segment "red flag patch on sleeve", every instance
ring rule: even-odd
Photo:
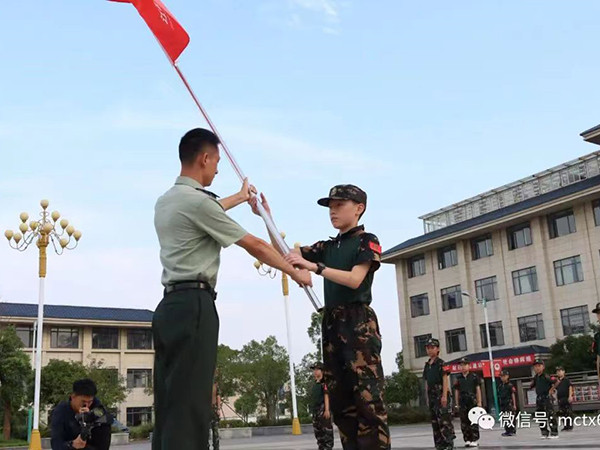
[[[381,254],[382,250],[380,245],[376,244],[376,243],[371,241],[369,244],[370,249],[379,254]]]

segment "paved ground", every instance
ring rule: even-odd
[[[600,448],[600,427],[582,427],[568,433],[562,433],[559,439],[553,440],[541,440],[539,430],[534,428],[518,430],[517,436],[510,438],[504,438],[500,436],[500,430],[482,431],[479,448],[491,450],[518,449],[526,450],[547,449],[573,449],[588,450]],[[305,434],[301,436],[278,436],[261,438],[222,440],[221,445],[221,450],[239,450],[243,449],[254,450],[317,450],[316,444],[313,436]],[[423,424],[407,426],[391,427],[393,449],[415,450],[434,449],[430,425]],[[126,450],[150,450],[150,443],[140,443],[116,448]],[[455,448],[464,448],[459,424],[455,423],[457,438],[455,442]],[[337,437],[334,449],[342,449],[341,445]]]

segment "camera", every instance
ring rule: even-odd
[[[87,412],[75,414],[75,418],[78,422],[81,428],[80,435],[82,440],[86,441],[90,439],[92,430],[96,427],[106,424],[110,424],[109,416],[104,408],[97,407]]]

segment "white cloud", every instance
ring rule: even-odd
[[[341,15],[344,4],[339,0],[269,0],[261,5],[262,12],[266,14],[267,19],[271,22],[278,25],[283,25],[295,29],[311,29],[316,28],[327,34],[340,34]]]

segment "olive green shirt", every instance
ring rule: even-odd
[[[215,289],[220,261],[220,251],[243,238],[248,233],[226,214],[221,204],[204,190],[200,184],[192,178],[179,176],[176,180],[175,185],[159,198],[155,206],[154,223],[160,245],[160,259],[163,267],[162,284],[166,285],[181,281],[201,280],[208,283]]]

